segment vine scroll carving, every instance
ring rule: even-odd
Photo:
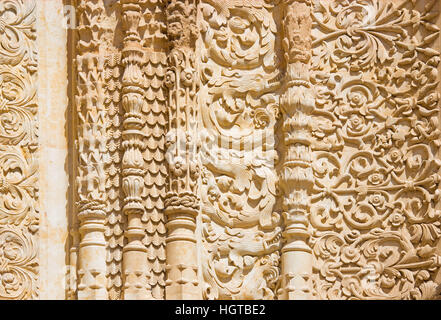
[[[441,255],[441,136],[439,103],[440,34],[439,0],[73,0],[76,26],[68,31],[73,67],[68,76],[72,87],[70,129],[72,170],[70,174],[72,211],[59,213],[69,215],[71,236],[66,247],[67,273],[66,299],[429,299],[439,294]],[[37,74],[37,0],[0,0],[0,299],[35,299],[39,297],[38,242],[40,224],[38,163],[39,155],[38,116]]]
[[[38,278],[38,238],[39,220],[38,191],[38,120],[37,87],[36,4],[34,0],[5,0],[0,3],[0,299],[35,299],[39,297]]]

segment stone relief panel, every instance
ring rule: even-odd
[[[313,47],[312,80],[316,93],[312,139],[314,184],[309,218],[312,229],[310,241],[314,256],[312,283],[314,297],[318,299],[426,299],[432,296],[437,285],[434,281],[434,276],[440,265],[440,256],[435,252],[440,235],[439,184],[440,179],[439,170],[441,164],[437,155],[440,147],[438,72],[439,52],[432,48],[440,30],[435,24],[436,12],[434,8],[436,1],[392,1],[358,0],[354,1],[317,1],[313,14]]]
[[[77,27],[74,33],[77,45],[75,50],[77,65],[75,73],[77,86],[78,130],[78,158],[77,201],[78,219],[72,223],[72,232],[68,297],[72,299],[80,298],[117,299],[163,299],[165,283],[165,221],[163,213],[167,171],[165,163],[165,136],[167,123],[166,88],[163,84],[167,67],[167,42],[165,22],[165,3],[161,1],[111,1],[96,0],[75,2]],[[85,277],[91,291],[89,296],[80,297],[79,293],[84,286],[77,286],[78,276]],[[88,267],[90,275],[78,268],[83,264]],[[89,227],[85,226],[87,218],[91,222]],[[88,209],[82,214],[85,204]]]
[[[203,281],[202,293],[204,299],[274,299],[275,288],[279,273],[279,252],[281,240],[280,215],[275,212],[277,175],[274,169],[277,156],[274,145],[274,129],[279,113],[276,92],[280,84],[280,63],[275,51],[277,26],[273,17],[275,6],[271,1],[211,1],[201,1],[199,6],[200,26],[199,58],[198,63],[201,87],[198,93],[201,125],[200,136],[201,150],[199,155],[201,164],[201,225],[200,234],[202,244],[200,250]]]
[[[76,11],[74,84],[77,169],[75,173],[76,205],[72,227],[67,298],[74,299],[424,299],[435,295],[440,264],[440,166],[439,96],[438,1],[370,0],[147,0],[77,0]],[[38,226],[35,153],[37,149],[35,87],[36,52],[33,47],[33,1],[7,0],[0,3],[0,103],[0,175],[0,259],[9,267],[0,269],[0,298],[36,298],[36,234]]]
[[[36,20],[35,1],[13,0],[0,1],[0,299],[38,299],[38,233],[39,221],[38,192],[38,108],[36,99],[37,85],[37,77]]]

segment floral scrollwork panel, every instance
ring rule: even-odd
[[[46,19],[64,15],[34,0],[0,0],[0,299],[34,299],[47,296],[66,271],[66,288],[57,287],[57,297],[82,300],[207,299],[291,300],[310,299],[428,299],[439,294],[441,275],[441,142],[439,90],[441,3],[437,0],[95,0],[57,1],[61,9],[72,10],[72,26]],[[39,207],[39,164],[51,176],[41,193],[43,207]],[[52,38],[67,42],[41,51],[42,64],[37,68],[37,44],[44,49]],[[38,122],[38,112],[51,117],[55,109],[65,115]],[[51,35],[36,39],[36,25],[42,25]],[[57,238],[45,237],[47,226],[57,228]],[[62,79],[68,87],[49,85]],[[54,265],[61,277],[52,279]],[[45,80],[54,71],[56,78]],[[61,202],[52,207],[54,197]]]
[[[36,71],[37,61],[35,19],[35,1],[13,0],[0,1],[0,299],[30,299],[38,297],[38,263],[37,259],[38,247],[37,241],[39,220],[38,207],[38,190],[37,153],[38,149],[37,132]]]
[[[316,105],[312,147],[314,151],[313,171],[315,180],[310,217],[313,233],[311,241],[314,254],[313,284],[315,297],[321,299],[428,299],[435,293],[436,285],[434,278],[441,262],[441,257],[434,251],[441,235],[439,201],[440,161],[437,157],[440,144],[438,76],[439,52],[432,48],[439,34],[439,30],[435,23],[435,1],[395,1],[358,0],[354,1],[321,1],[317,3],[313,17],[313,81],[316,92]]]

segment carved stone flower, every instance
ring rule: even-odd
[[[389,220],[392,226],[397,227],[398,227],[404,223],[405,221],[405,217],[400,211],[396,210],[390,215]]]
[[[10,236],[6,236],[0,243],[0,261],[15,261],[19,254],[19,250],[16,244],[12,240]],[[19,287],[19,282],[17,278],[13,273],[9,272],[5,272],[0,275],[1,285],[7,290],[17,290]],[[3,270],[6,271],[8,270]]]
[[[373,147],[373,150],[378,151],[384,152],[386,148],[387,149],[390,148],[392,145],[391,133],[389,132],[388,132],[384,134],[379,135],[381,134],[375,136]]]
[[[9,291],[14,291],[18,290],[20,286],[20,282],[19,280],[13,273],[9,272],[6,272],[0,275],[0,277],[2,286],[6,289],[7,293]]]
[[[2,255],[9,260],[15,260],[18,256],[19,254],[18,249],[14,242],[11,241],[11,238],[7,237],[5,242],[1,249]]]
[[[347,263],[356,263],[360,258],[360,253],[358,249],[351,247],[344,247],[341,252],[341,258],[342,262]]]
[[[173,172],[176,177],[180,177],[184,174],[185,168],[184,159],[181,157],[176,157],[171,167],[172,172]]]
[[[369,197],[369,202],[375,207],[381,207],[384,205],[385,201],[385,199],[383,195],[379,192],[376,192]]]

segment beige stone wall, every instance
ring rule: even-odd
[[[374,0],[152,0],[146,1],[86,0],[0,0],[0,267],[0,299],[432,299],[441,281],[440,147],[439,104],[440,21],[438,1]]]

